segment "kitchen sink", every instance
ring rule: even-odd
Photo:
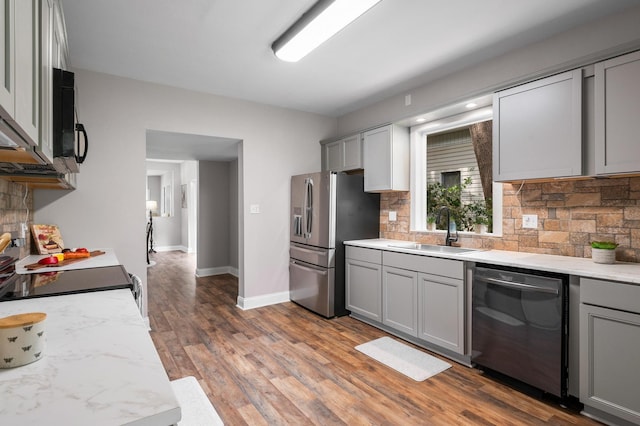
[[[453,246],[435,245],[415,243],[409,243],[405,244],[389,244],[388,247],[416,250],[438,253],[447,253],[458,254],[470,252],[479,251],[479,249],[467,248]]]

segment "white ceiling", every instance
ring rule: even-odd
[[[383,0],[355,22],[297,63],[282,62],[273,55],[270,45],[316,0],[62,0],[66,22],[72,67],[85,69],[204,92],[333,116],[338,116],[427,83],[449,73],[542,39],[575,26],[638,4],[636,0]]]

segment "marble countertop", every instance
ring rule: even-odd
[[[105,252],[105,254],[81,260],[62,267],[49,267],[33,270],[29,270],[25,269],[25,265],[36,263],[41,259],[50,255],[31,255],[19,260],[16,264],[16,273],[21,274],[62,271],[78,269],[96,268],[101,267],[118,265],[120,264],[113,249],[90,249],[93,250],[100,250]]]
[[[0,370],[0,425],[76,425],[109,426],[118,425],[143,426],[176,424],[182,418],[180,409],[161,361],[130,291],[124,289],[12,301],[0,303],[0,317],[29,312],[46,312],[45,335],[47,339],[44,357],[40,360],[21,367]]]
[[[564,256],[496,250],[480,250],[462,253],[437,253],[407,248],[395,247],[393,246],[412,243],[408,241],[381,239],[368,239],[360,240],[344,241],[345,245],[428,256],[462,260],[472,262],[476,262],[561,273],[592,278],[625,282],[626,283],[640,284],[640,264],[636,263],[618,262],[614,264],[596,264],[589,258],[583,258]]]

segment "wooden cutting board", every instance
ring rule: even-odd
[[[50,267],[61,267],[69,265],[78,262],[90,259],[90,258],[105,254],[105,252],[100,250],[90,251],[90,257],[86,258],[68,259],[63,260],[55,264],[47,264],[45,265],[37,263],[29,264],[23,267],[28,270],[33,270]]]

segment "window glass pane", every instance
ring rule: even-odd
[[[491,121],[486,121],[443,132],[425,136],[426,149],[427,217],[435,218],[439,209],[444,206],[448,207],[459,231],[472,231],[480,224],[488,225],[490,233],[492,222],[492,180]],[[446,224],[438,223],[436,229],[445,229]]]

